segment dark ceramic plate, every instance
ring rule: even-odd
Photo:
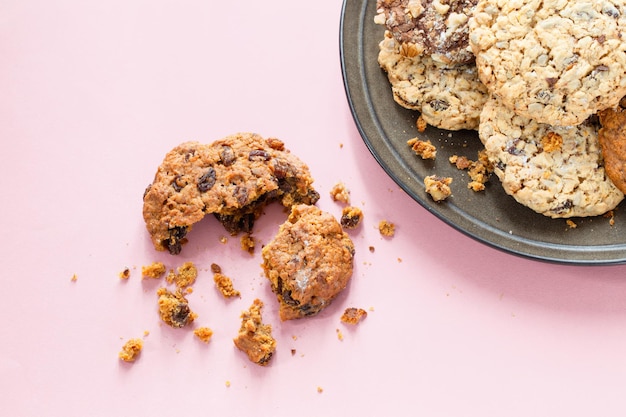
[[[424,133],[418,133],[416,126],[417,113],[403,108],[394,102],[386,75],[377,63],[378,43],[383,39],[384,27],[374,24],[376,0],[345,0],[342,9],[340,35],[341,61],[345,88],[354,119],[363,139],[375,158],[391,178],[415,200],[438,218],[476,240],[510,253],[534,259],[570,264],[614,264],[626,262],[626,220],[622,214],[623,204],[615,212],[615,223],[612,227],[606,217],[574,218],[577,228],[570,228],[563,219],[550,219],[519,204],[502,190],[497,177],[493,176],[485,191],[475,192],[467,189],[468,178],[466,172],[457,169],[447,161],[450,155],[463,155],[474,160],[482,147],[476,133],[472,131],[450,132],[429,127]],[[424,191],[423,178],[432,174],[453,177],[453,195],[442,203],[435,203]],[[438,149],[436,161],[424,161],[415,155],[406,142],[416,136],[430,140]]]

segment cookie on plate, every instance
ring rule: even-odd
[[[469,23],[470,30],[469,43],[475,55],[480,78],[490,91],[502,100],[502,104],[524,117],[552,125],[567,126],[580,124],[598,111],[615,106],[626,93],[626,39],[623,35],[626,30],[626,0],[590,1],[539,0],[517,1],[482,0],[477,6]]]
[[[415,55],[410,50],[404,47],[387,32],[384,39],[379,43],[379,50],[378,61],[381,67],[387,74],[395,101],[405,108],[419,111],[423,119],[431,126],[448,130],[477,129],[481,110],[488,96],[487,89],[479,80],[476,68],[473,64],[462,64],[451,66],[438,63],[428,56]]]
[[[167,250],[172,254],[180,253],[188,231],[207,214],[214,214],[230,234],[235,235],[239,232],[250,232],[256,219],[260,216],[263,209],[270,202],[279,201],[286,207],[301,203],[314,204],[320,197],[312,186],[313,181],[307,165],[286,149],[282,141],[272,138],[265,139],[254,133],[239,133],[208,144],[193,142],[182,143],[168,153],[157,171],[153,182],[144,193],[143,216],[154,246],[158,250]]]
[[[347,285],[352,275],[355,249],[352,241],[332,215],[315,206],[307,205],[295,205],[286,222],[281,225],[277,234],[262,250],[263,269],[279,302],[279,313],[281,320],[296,319],[317,314],[331,302]]]
[[[599,113],[599,118],[601,126],[598,137],[603,155],[605,168],[608,176],[621,191],[626,193],[626,109],[620,106],[605,110]]]
[[[504,106],[494,97],[487,102],[481,116],[479,136],[485,147],[487,155],[506,193],[512,196],[520,203],[543,215],[554,218],[579,217],[601,215],[614,208],[623,199],[624,195],[607,176],[603,163],[598,137],[598,125],[590,121],[573,127],[560,127],[540,123],[518,115]]]
[[[435,61],[446,64],[464,64],[473,62],[474,57],[468,43],[468,21],[472,14],[478,0],[378,0],[375,22],[385,26],[399,43],[410,45],[420,55],[430,56]]]

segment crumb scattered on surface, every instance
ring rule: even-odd
[[[359,226],[363,218],[363,213],[361,209],[357,207],[352,206],[348,206],[343,208],[341,217],[340,222],[341,226],[346,229],[354,229]]]
[[[197,316],[190,308],[187,300],[179,289],[174,293],[164,287],[157,289],[159,313],[161,318],[165,323],[174,328],[180,328],[194,321]]]
[[[296,349],[291,349],[291,355],[294,356],[295,356],[296,352]]]
[[[567,219],[566,222],[567,226],[571,229],[575,229],[577,226],[577,225],[573,220],[569,219]]]
[[[226,382],[225,380],[225,385],[226,387],[230,387],[231,385],[231,383],[228,379]]]
[[[165,265],[161,262],[155,262],[146,266],[142,266],[142,278],[150,278],[157,279],[162,277],[166,273],[166,269]]]
[[[70,280],[72,282],[76,282],[78,278],[77,275],[78,274],[73,274]]]
[[[213,330],[208,327],[199,327],[194,330],[194,334],[197,338],[206,343],[210,341],[213,334]]]
[[[428,125],[425,119],[420,115],[417,120],[416,123],[416,125],[418,132],[423,133],[426,129]]]
[[[228,238],[225,236],[220,236],[219,241],[221,242],[219,243],[226,244],[228,242]]]
[[[214,272],[214,276],[213,276],[216,287],[221,293],[225,298],[235,297],[236,296],[240,296],[240,292],[234,288],[231,278],[225,275],[220,272]]]
[[[358,308],[350,307],[345,309],[345,310],[341,317],[341,322],[354,325],[359,323],[363,319],[367,317],[367,313],[364,309]]]
[[[430,140],[424,141],[418,138],[414,138],[407,141],[407,143],[415,153],[415,154],[419,156],[423,159],[429,159],[434,160],[436,157],[437,150],[435,146],[431,142]]]
[[[336,329],[337,337],[340,341],[343,341],[344,337],[343,338],[343,334],[340,329]]]
[[[493,171],[493,166],[489,161],[484,149],[478,153],[477,161],[473,161],[464,156],[452,155],[449,159],[450,163],[454,164],[458,170],[467,170],[471,180],[468,184],[468,188],[476,192],[485,190],[485,185],[489,180],[490,176]]]
[[[389,237],[393,237],[395,234],[395,224],[386,220],[381,220],[379,223],[378,228],[381,235]]]
[[[452,179],[451,177],[442,177],[434,175],[431,175],[424,178],[425,191],[431,196],[434,201],[438,202],[443,201],[449,197],[452,193],[450,186]]]
[[[237,337],[233,339],[235,345],[238,349],[247,354],[250,361],[259,365],[263,366],[267,366],[273,355],[276,348],[276,342],[271,333],[272,329],[271,325],[267,324],[263,324],[262,319],[261,310],[263,306],[263,302],[256,298],[248,311],[242,312],[241,317],[242,320],[240,329]]]
[[[126,267],[119,273],[119,278],[122,279],[129,279],[130,277],[130,268]]]
[[[123,345],[121,350],[118,355],[119,359],[126,362],[134,362],[137,358],[143,348],[143,341],[138,338],[130,339]]]
[[[249,253],[249,254],[253,254],[256,246],[256,242],[254,238],[249,234],[245,234],[245,235],[241,237],[240,242],[241,249]]]
[[[346,204],[350,204],[350,192],[344,183],[340,182],[335,184],[330,191],[330,195],[333,201],[338,201]]]
[[[166,281],[171,284],[175,284],[179,288],[185,288],[190,286],[194,284],[198,275],[197,269],[193,262],[186,262],[176,269],[175,273],[172,269],[166,277]]]
[[[323,391],[323,388],[319,386],[317,388],[317,392],[320,393],[324,392]]]
[[[373,246],[369,246],[369,252],[374,253],[375,251],[375,247]]]
[[[615,215],[614,210],[611,210],[602,216],[609,219],[609,224],[610,226],[614,226],[615,224]]]
[[[149,336],[150,332],[147,330],[146,329],[143,333],[144,337],[145,337]]]

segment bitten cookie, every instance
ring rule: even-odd
[[[250,232],[256,219],[260,216],[263,208],[270,202],[279,201],[286,207],[301,203],[314,204],[320,197],[312,186],[313,181],[308,168],[302,161],[285,149],[283,142],[273,138],[265,139],[254,133],[239,133],[209,144],[190,142],[181,144],[168,153],[157,171],[153,182],[144,193],[143,216],[154,246],[158,250],[167,250],[172,254],[180,253],[188,231],[207,214],[214,214],[230,234],[235,235],[239,232]]]
[[[621,191],[626,193],[626,111],[623,107],[619,106],[615,108],[605,110],[599,113],[599,117],[601,126],[598,137],[601,147],[606,171],[608,176]]]
[[[494,98],[487,102],[481,116],[479,136],[485,147],[487,155],[506,193],[512,196],[520,203],[544,215],[554,218],[562,218],[600,215],[612,209],[623,199],[624,195],[607,176],[603,164],[598,138],[598,126],[590,121],[574,127],[558,127],[540,123],[517,115]]]
[[[263,269],[279,302],[279,314],[282,321],[315,315],[328,305],[347,285],[353,273],[354,244],[334,217],[314,206],[306,205],[295,205],[286,222],[280,226],[278,233],[262,250]]]
[[[398,43],[411,45],[419,55],[429,56],[435,61],[446,64],[463,64],[473,62],[474,57],[468,43],[468,21],[472,14],[478,0],[378,0],[375,22],[386,26]]]
[[[394,99],[398,104],[406,108],[419,111],[426,122],[432,126],[448,130],[477,129],[481,110],[488,96],[487,89],[479,80],[476,68],[473,64],[460,64],[452,67],[441,64],[426,56],[419,56],[404,47],[387,32],[384,39],[379,43],[378,63],[387,74],[391,87]]]
[[[542,123],[563,126],[579,124],[598,111],[615,106],[626,93],[626,39],[623,35],[626,30],[626,0],[598,1],[533,0],[523,1],[480,0],[469,23],[470,30],[469,43],[475,55],[480,78],[490,91],[502,100],[502,104],[524,117],[530,118]]]

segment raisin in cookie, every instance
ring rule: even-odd
[[[598,137],[603,155],[605,168],[608,176],[613,182],[622,192],[626,192],[626,111],[623,107],[619,106],[618,107],[605,110],[599,113],[599,118],[601,126]]]
[[[314,206],[306,205],[295,205],[286,222],[280,226],[278,233],[262,250],[263,269],[279,302],[279,313],[281,320],[295,319],[316,314],[328,305],[347,285],[353,273],[354,244],[334,217]]]
[[[548,217],[559,218],[591,216],[603,214],[612,209],[623,199],[624,195],[607,176],[604,167],[598,139],[598,126],[591,121],[572,127],[561,127],[544,124],[520,116],[504,106],[494,97],[487,102],[481,116],[479,136],[485,147],[487,155],[506,193],[512,196],[520,203]]]
[[[255,220],[260,216],[264,206],[273,201],[280,201],[286,208],[299,203],[314,204],[320,196],[312,187],[313,180],[306,165],[286,149],[282,141],[273,138],[265,139],[254,133],[239,133],[209,144],[186,142],[176,147],[166,155],[156,174],[153,182],[144,193],[143,217],[155,248],[159,250],[167,250],[172,254],[179,254],[186,235],[190,228],[207,214],[213,213],[233,236],[240,232],[251,232]]]
[[[512,109],[519,115],[544,123],[563,126],[580,124],[597,111],[615,106],[626,93],[626,38],[622,35],[626,30],[626,0],[585,1],[539,0],[519,1],[481,0],[469,22],[470,32],[469,43],[475,55],[480,78],[490,91],[499,97],[504,105]]]
[[[379,50],[378,61],[381,67],[387,74],[391,86],[394,99],[398,104],[406,108],[419,111],[423,119],[432,126],[448,130],[477,129],[481,110],[488,96],[487,89],[479,80],[476,68],[473,64],[462,64],[451,67],[441,64],[426,56],[413,55],[387,32],[384,39],[379,43]]]
[[[386,26],[393,36],[399,43],[408,45],[415,50],[417,54],[429,56],[435,61],[446,64],[463,64],[473,62],[474,57],[468,43],[468,21],[472,14],[478,0],[378,0],[375,22]]]

